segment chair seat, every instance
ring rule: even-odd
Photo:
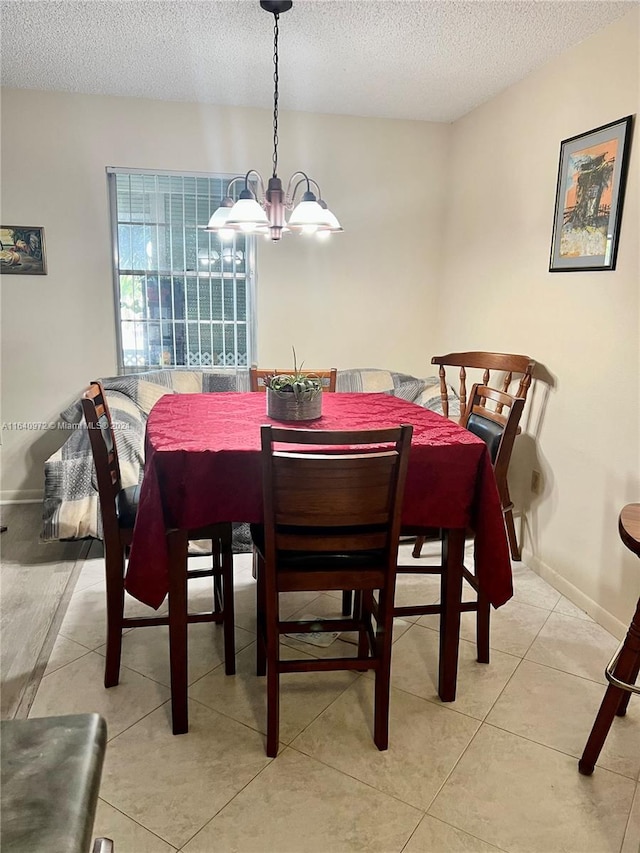
[[[116,496],[116,510],[119,526],[124,529],[133,529],[135,523],[140,497],[140,485],[124,487]]]

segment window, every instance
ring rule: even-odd
[[[226,242],[201,229],[226,194],[230,177],[107,169],[114,241],[114,278],[120,371],[127,372],[155,368],[245,368],[251,363],[255,349],[255,237],[238,234]]]

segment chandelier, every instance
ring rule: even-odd
[[[266,185],[260,173],[252,169],[243,176],[234,177],[228,184],[227,195],[213,214],[204,230],[216,233],[224,240],[232,238],[235,232],[263,234],[274,242],[279,241],[283,233],[290,231],[306,234],[316,234],[320,237],[328,237],[330,233],[343,231],[339,222],[322,198],[319,185],[304,172],[296,171],[290,178],[285,193],[281,179],[277,176],[278,158],[278,120],[279,80],[278,25],[280,14],[289,10],[293,5],[292,0],[260,0],[261,8],[274,15],[274,41],[273,156],[273,172]],[[244,181],[244,187],[235,203],[228,193],[233,183]],[[306,187],[297,204],[296,197],[301,187]],[[292,211],[287,222],[285,211]],[[257,186],[258,196],[253,190],[250,185]]]

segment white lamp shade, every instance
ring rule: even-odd
[[[219,206],[212,215],[204,231],[217,232],[225,227],[232,209],[225,206]]]
[[[324,227],[326,228],[325,219],[325,212],[317,201],[301,201],[294,209],[288,222],[288,227],[292,230],[300,230],[309,231]]]
[[[326,230],[333,232],[341,232],[344,230],[341,226],[336,216],[327,208],[323,209],[324,218],[326,225]],[[319,226],[325,231],[325,225]]]
[[[226,227],[229,227],[249,232],[254,231],[262,231],[269,226],[269,221],[265,212],[258,202],[254,199],[247,198],[245,199],[239,199],[229,211],[229,215],[226,221]]]

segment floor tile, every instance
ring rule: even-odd
[[[162,684],[170,687],[169,644],[169,626],[151,626],[140,628],[134,628],[123,637],[122,650],[122,664],[135,671]],[[222,625],[207,623],[195,623],[188,626],[188,683],[191,684],[224,661],[224,641]],[[240,628],[236,628],[235,633],[236,652],[256,640],[252,634]],[[103,656],[106,652],[106,644],[96,651]]]
[[[114,853],[175,853],[176,848],[163,841],[156,835],[148,831],[101,799],[98,803],[94,825],[93,838],[104,837],[114,841]]]
[[[512,565],[512,572],[514,592],[513,600],[549,610],[553,609],[562,597],[560,593],[523,563],[515,561]]]
[[[177,736],[172,735],[164,707],[155,711],[109,743],[102,778],[100,797],[178,849],[183,845],[270,762],[265,753],[264,739],[261,735],[195,702],[189,702],[189,733]]]
[[[519,658],[496,651],[491,651],[491,664],[478,664],[475,644],[461,640],[460,645],[456,702],[446,704],[455,710],[478,719],[484,719],[519,663]],[[392,686],[440,704],[437,692],[439,651],[439,636],[437,632],[414,624],[394,645],[392,657]]]
[[[426,814],[402,853],[498,853],[499,849],[443,822]]]
[[[567,598],[563,596],[561,596],[554,609],[556,613],[560,613],[564,615],[571,616],[592,622],[594,621],[590,616]]]
[[[527,738],[562,751],[579,758],[582,753],[606,688],[589,680],[527,661],[523,661],[489,714],[486,722]],[[597,765],[635,779],[640,771],[640,707],[630,706],[628,714],[623,718],[615,718]]]
[[[389,750],[380,752],[373,743],[373,680],[361,678],[346,691],[301,734],[293,741],[292,746],[328,765],[418,808],[426,809],[479,727],[479,722],[463,715],[398,690],[391,690],[390,709]]]
[[[549,617],[549,611],[512,599],[499,609],[491,609],[490,618],[490,648],[520,657],[524,656]],[[471,642],[476,642],[476,614],[472,612],[461,613],[461,623],[460,636]],[[419,618],[418,624],[439,631],[439,615],[430,615]]]
[[[184,853],[210,853],[215,849],[227,853],[297,853],[353,853],[400,853],[422,816],[421,812],[291,749],[285,749],[276,760],[231,801],[184,849]]]
[[[605,684],[604,670],[619,642],[602,627],[594,622],[589,622],[553,612],[526,655],[526,659]]]
[[[631,811],[626,829],[623,843],[621,853],[638,853],[640,850],[640,785],[637,785]]]
[[[74,590],[75,593],[99,583],[103,583],[105,578],[105,568],[104,558],[86,559],[78,577]]]
[[[556,751],[484,724],[429,810],[429,814],[503,849],[520,853],[549,853],[554,850],[568,853],[617,853],[620,849],[635,787],[633,781],[600,768],[591,778],[580,775],[574,759]]]
[[[255,643],[239,653],[236,658],[237,673],[235,677],[225,676],[223,667],[218,668],[191,686],[189,693],[190,697],[262,733],[266,733],[266,678],[258,678],[255,673],[256,648]],[[280,741],[287,744],[308,725],[358,677],[354,672],[317,672],[284,674],[280,676]],[[312,657],[296,650],[281,647],[281,657],[285,659]]]
[[[71,597],[67,611],[59,632],[63,636],[93,651],[106,642],[106,610],[105,583],[101,582],[75,592]],[[167,613],[166,601],[156,612],[130,596],[125,595],[125,615],[135,617],[155,616]]]
[[[90,653],[43,677],[28,716],[32,717],[95,712],[101,714],[107,721],[108,738],[112,738],[161,705],[169,699],[171,693],[167,688],[124,667],[121,668],[119,685],[106,689],[103,684],[104,672],[104,658],[95,653]]]
[[[62,636],[58,635],[55,642],[44,673],[46,675],[88,653],[87,648]]]

